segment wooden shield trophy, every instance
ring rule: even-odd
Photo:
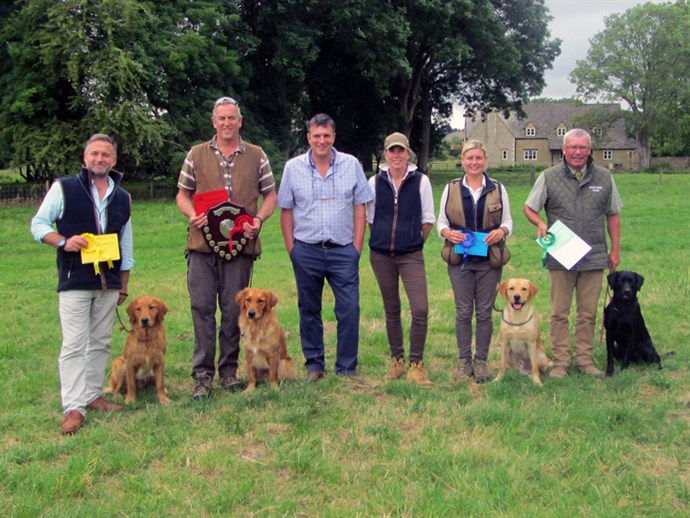
[[[205,240],[213,252],[226,261],[232,261],[241,251],[248,241],[248,237],[244,231],[244,223],[253,223],[253,219],[242,206],[228,201],[224,201],[211,207],[207,212],[208,223],[202,230]]]

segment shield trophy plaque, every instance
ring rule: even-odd
[[[226,261],[231,261],[237,257],[249,239],[244,230],[244,223],[252,223],[253,219],[242,206],[228,201],[224,201],[211,207],[207,213],[208,223],[203,227],[202,232],[207,243],[213,252]]]

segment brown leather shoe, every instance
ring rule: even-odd
[[[560,379],[564,378],[568,376],[568,370],[567,366],[558,365],[553,367],[549,374],[549,377],[553,379]]]
[[[63,421],[61,425],[61,433],[64,435],[70,435],[74,434],[83,426],[84,420],[84,415],[80,412],[76,410],[73,410],[66,413],[64,417]]]
[[[122,406],[110,403],[100,396],[91,402],[86,406],[87,409],[103,411],[106,412],[120,411],[124,410]]]
[[[310,382],[314,382],[318,381],[324,377],[324,372],[320,370],[309,370],[307,374],[307,378]]]
[[[583,366],[577,365],[576,368],[582,373],[590,376],[597,377],[604,377],[604,373],[591,364],[586,365],[581,365]]]

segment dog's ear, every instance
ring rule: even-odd
[[[130,303],[126,311],[129,317],[130,322],[131,324],[135,324],[138,320],[136,314],[135,314],[137,303],[138,305],[138,298],[137,298]]]
[[[235,297],[235,301],[241,308],[243,305],[246,292],[246,288],[237,293]]]
[[[530,299],[532,299],[538,292],[538,288],[535,284],[530,281],[528,281],[529,283],[529,287]]]
[[[158,315],[160,322],[164,322],[164,318],[168,311],[168,307],[166,305],[162,300],[158,299],[157,301],[158,307]]]
[[[644,277],[641,275],[637,273],[634,273],[636,284],[637,289],[640,290],[644,282]]]
[[[613,272],[608,274],[607,279],[608,284],[611,289],[615,289],[616,280],[618,276],[618,272]]]
[[[278,303],[278,299],[277,297],[272,291],[268,291],[267,296],[268,294],[268,298],[267,302],[268,306],[272,308]]]
[[[499,293],[504,297],[506,296],[508,284],[508,281],[506,280],[499,284],[498,289]]]

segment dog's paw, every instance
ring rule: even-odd
[[[249,383],[243,392],[252,392],[254,391],[256,387],[255,383]]]

